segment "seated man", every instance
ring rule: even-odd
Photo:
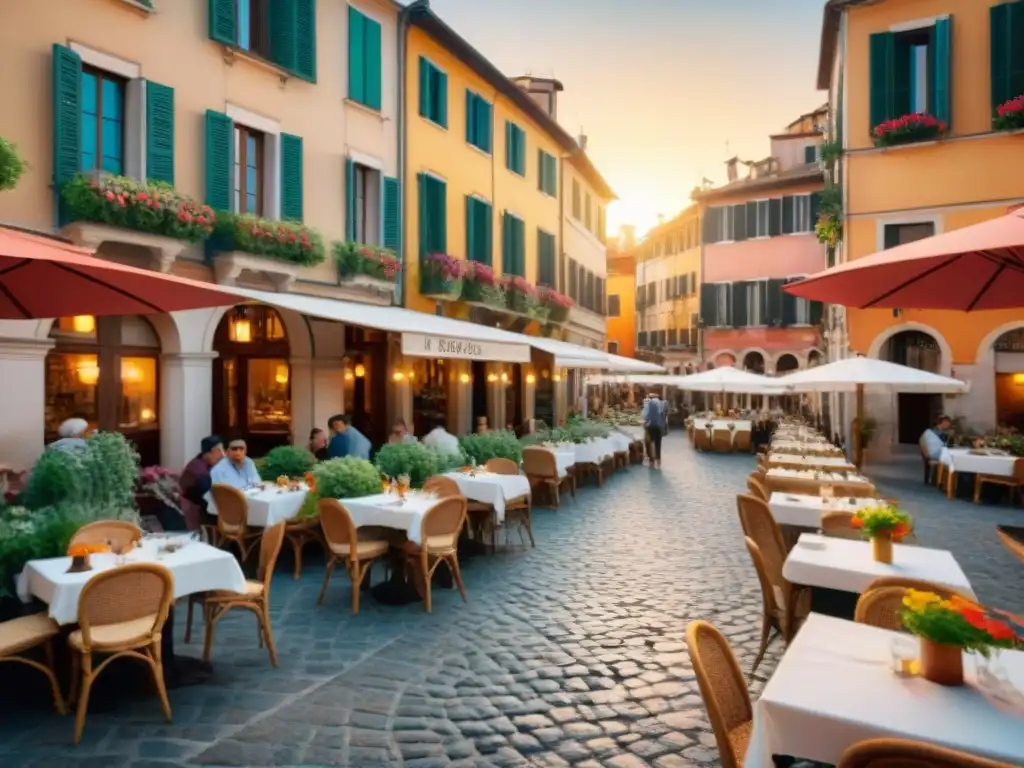
[[[951,426],[951,421],[948,416],[940,415],[936,420],[935,425],[924,432],[920,439],[920,444],[923,452],[928,459],[938,461],[944,448],[948,439],[948,433]]]
[[[241,439],[235,439],[229,443],[227,453],[212,469],[210,473],[212,484],[221,484],[228,485],[243,491],[261,484],[262,482],[253,460],[247,456],[247,446],[245,441]]]
[[[224,450],[219,437],[212,435],[203,439],[200,444],[200,452],[187,464],[179,478],[179,486],[181,493],[181,502],[187,530],[200,530],[201,524],[206,523],[207,505],[205,498],[212,485],[211,469],[224,458]]]

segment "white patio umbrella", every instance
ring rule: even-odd
[[[772,395],[786,394],[787,390],[781,386],[779,379],[775,379],[729,366],[723,366],[691,375],[676,377],[677,381],[676,385],[680,390],[719,393],[759,394]]]
[[[865,390],[887,392],[952,394],[965,392],[968,386],[962,381],[879,359],[858,356],[795,372],[782,377],[777,381],[788,390],[795,392],[852,392],[856,394],[856,418],[859,425],[863,417],[864,399]],[[862,448],[858,428],[854,432],[854,463],[859,467],[862,462]]]

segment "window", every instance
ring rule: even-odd
[[[618,354],[619,349],[619,345],[617,341],[608,341],[607,344],[607,349],[608,353],[613,354]]]
[[[348,95],[350,99],[375,110],[381,110],[382,74],[381,25],[377,22],[349,6],[349,50]]]
[[[119,175],[124,174],[125,118],[125,81],[100,70],[83,67],[81,82],[81,145],[80,170],[84,172],[103,171]]]
[[[804,147],[804,160],[805,164],[813,164],[817,162],[817,146],[812,144]]]
[[[440,127],[447,128],[447,75],[426,58],[421,56],[419,60],[419,114]]]
[[[542,150],[538,150],[538,170],[539,174],[538,183],[538,189],[551,197],[557,197],[557,166],[555,158]]]
[[[810,310],[811,302],[803,298],[797,297],[795,303],[795,320],[794,324],[799,325],[807,325],[811,324],[810,317]]]
[[[903,224],[889,224],[884,226],[884,250],[933,236],[935,232],[935,222],[926,222]]]
[[[513,172],[525,177],[526,171],[526,139],[525,132],[521,127],[510,121],[506,121],[506,167]]]
[[[580,183],[577,179],[573,178],[572,183],[572,216],[578,220],[582,220],[582,199]]]
[[[538,266],[537,284],[552,288],[556,287],[556,244],[555,235],[538,228],[537,232]]]
[[[316,83],[316,3],[311,0],[208,0],[208,36],[213,40],[227,46],[244,50],[270,61],[298,77]]]
[[[609,317],[616,318],[620,316],[621,309],[620,306],[620,296],[617,294],[609,294],[607,298],[607,311]]]
[[[466,142],[488,154],[492,152],[492,105],[476,93],[467,89],[466,94]]]
[[[757,200],[756,231],[755,237],[769,237],[769,200]]]
[[[948,123],[950,119],[951,20],[948,16],[939,19],[932,25],[906,31],[877,33],[870,36],[870,129],[890,119],[917,112],[927,112]]]
[[[744,284],[746,292],[746,325],[751,328],[766,325],[765,313],[766,309],[766,303],[767,281],[752,281]]]
[[[419,188],[419,205],[420,217],[419,228],[421,256],[432,253],[447,253],[446,220],[447,219],[446,182],[427,173],[421,173],[418,178]]]
[[[728,327],[732,325],[732,314],[731,310],[732,288],[731,283],[707,283],[702,286],[701,293],[701,308],[700,317],[706,327]]]
[[[588,191],[585,195],[584,223],[587,230],[592,230],[592,199],[590,194]]]
[[[259,55],[270,60],[271,54],[270,37],[268,27],[268,5],[267,0],[235,0],[237,19],[237,44],[239,48]]]
[[[489,265],[492,265],[493,241],[493,226],[492,207],[487,201],[471,196],[466,196],[466,228],[467,248],[466,255],[469,260]]]
[[[990,6],[991,70],[992,109],[994,114],[998,106],[1024,93],[1024,37],[1021,32],[1024,28],[1024,2],[1018,1]]]
[[[525,222],[507,210],[504,215],[503,224],[502,272],[507,275],[514,275],[525,277],[526,268],[525,259]]]
[[[234,126],[234,180],[232,210],[237,213],[263,215],[263,187],[264,179],[263,166],[264,134],[237,123]]]
[[[370,245],[379,245],[381,230],[380,208],[381,194],[381,175],[379,171],[355,162],[354,167],[354,230],[351,237],[354,242]]]
[[[810,195],[802,195],[793,197],[794,211],[794,220],[793,233],[805,233],[810,232],[814,229],[811,220],[811,199]]]

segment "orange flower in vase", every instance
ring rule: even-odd
[[[68,547],[67,555],[73,559],[67,571],[69,573],[85,572],[91,570],[91,565],[89,559],[90,555],[109,551],[109,547],[105,544],[77,544]]]
[[[307,488],[308,492],[314,494],[316,493],[316,479],[315,475],[311,472],[305,472],[304,478]]]
[[[283,489],[288,487],[290,482],[289,478],[285,475],[281,475],[276,478],[276,484],[279,488]]]

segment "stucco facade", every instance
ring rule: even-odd
[[[635,242],[620,238],[615,242],[609,244],[607,260],[607,291],[608,295],[607,338],[606,350],[610,352],[627,357],[636,357],[636,257],[634,252]]]

